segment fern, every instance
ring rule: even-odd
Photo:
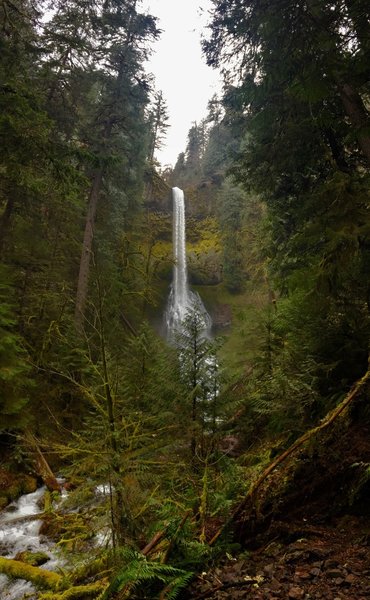
[[[163,564],[149,561],[144,556],[137,552],[126,550],[123,554],[123,558],[129,561],[124,568],[119,571],[107,589],[98,600],[109,600],[115,594],[119,592],[128,586],[132,589],[137,589],[144,584],[157,583],[161,583],[165,586],[162,597],[168,600],[175,600],[182,589],[187,586],[193,576],[192,572],[187,571]]]
[[[360,461],[352,464],[350,468],[358,470],[357,478],[352,484],[349,492],[348,497],[349,504],[351,507],[363,492],[363,489],[370,480],[370,463]]]

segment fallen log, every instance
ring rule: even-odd
[[[55,591],[60,587],[62,580],[62,576],[54,572],[32,566],[23,562],[8,558],[0,557],[0,573],[4,574],[12,578],[23,579],[32,583],[37,587],[51,589]]]
[[[41,520],[42,521],[45,517],[47,513],[44,512],[42,513],[33,514],[29,515],[25,515],[13,518],[9,517],[5,519],[3,517],[2,522],[2,524],[7,523],[5,524],[10,524],[14,525],[19,524],[30,522],[37,520]]]
[[[164,530],[157,532],[149,543],[141,550],[141,555],[142,553],[145,557],[146,556],[150,553],[153,548],[157,546],[160,541],[162,540],[165,535],[165,530]]]
[[[190,516],[192,511],[187,511],[183,517],[174,534],[170,540],[167,548],[165,553],[162,558],[161,563],[163,564],[167,563],[170,554],[174,546],[176,540],[179,534],[184,527],[187,520]]]
[[[0,573],[15,579],[23,579],[33,584],[38,588],[46,588],[52,590],[51,592],[46,592],[40,595],[40,599],[47,600],[74,600],[81,599],[86,597],[91,598],[97,597],[104,589],[108,585],[106,581],[100,581],[90,584],[78,586],[74,586],[61,592],[61,588],[66,587],[66,580],[60,574],[37,567],[28,564],[17,560],[0,557]]]
[[[282,463],[296,450],[301,447],[316,434],[328,428],[344,411],[354,400],[370,379],[370,357],[369,359],[369,366],[367,371],[363,377],[354,384],[349,392],[340,404],[336,408],[329,412],[319,425],[309,430],[299,438],[286,450],[273,461],[263,472],[257,480],[252,486],[245,497],[234,510],[228,519],[214,535],[210,541],[208,542],[210,546],[214,545],[222,534],[224,530],[240,516],[250,503],[252,509],[254,504],[256,493],[272,472]]]
[[[68,589],[63,592],[57,594],[53,593],[45,593],[40,596],[40,600],[80,600],[87,597],[90,599],[95,598],[102,593],[102,592],[107,585],[107,583],[101,582],[98,582],[90,584],[77,586]]]
[[[29,431],[25,433],[25,440],[30,447],[36,455],[35,462],[36,471],[46,486],[50,491],[56,491],[60,492],[61,488],[43,453],[35,437]]]

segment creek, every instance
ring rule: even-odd
[[[41,568],[48,570],[55,570],[63,563],[54,552],[55,545],[44,536],[40,535],[40,529],[43,521],[36,517],[43,513],[43,497],[46,490],[44,485],[34,492],[22,496],[17,500],[8,505],[0,515],[0,556],[7,558],[15,558],[20,552],[44,553],[48,558]],[[0,575],[0,600],[21,600],[26,593],[31,594],[35,593],[35,589],[32,584],[23,580],[10,580],[6,575]]]

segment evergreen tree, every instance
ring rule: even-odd
[[[215,427],[217,396],[218,396],[217,365],[215,346],[207,336],[205,319],[200,308],[195,306],[186,316],[177,337],[181,377],[189,391],[190,405],[188,409],[191,423],[190,444],[192,465],[195,469],[203,450],[205,433]]]
[[[29,398],[29,391],[32,384],[30,377],[30,366],[27,360],[27,354],[22,345],[22,339],[16,328],[16,321],[14,313],[14,308],[10,303],[11,287],[5,283],[6,275],[5,269],[1,269],[2,280],[0,284],[0,328],[0,406],[1,418],[0,433],[9,430],[21,429],[27,423],[26,408]]]
[[[203,120],[199,125],[195,121],[193,124],[188,133],[188,137],[185,155],[185,162],[187,174],[188,183],[199,180],[202,173],[201,167],[201,163],[204,152],[206,136],[205,135],[205,124]]]
[[[169,127],[168,121],[169,119],[166,102],[161,91],[154,95],[154,99],[150,108],[149,114],[150,134],[150,138],[148,158],[151,163],[154,159],[155,151],[161,149],[164,143],[166,132]]]
[[[185,182],[186,171],[185,160],[185,152],[181,152],[178,156],[177,160],[174,167],[170,175],[170,180],[172,184],[178,187],[184,186]]]
[[[240,293],[245,287],[246,280],[248,276],[246,269],[248,259],[245,245],[245,241],[243,227],[243,217],[245,202],[245,193],[241,190],[226,181],[223,186],[219,195],[220,213],[220,222],[223,234],[223,280],[227,289],[233,293]]]
[[[90,177],[90,187],[83,245],[78,280],[76,300],[75,320],[78,331],[82,330],[86,304],[89,277],[90,259],[93,249],[94,228],[99,198],[103,184],[107,174],[107,167],[117,153],[123,165],[129,167],[133,157],[132,151],[137,148],[138,124],[144,121],[144,108],[148,100],[148,86],[143,73],[143,62],[147,54],[147,41],[155,38],[158,34],[153,17],[137,14],[134,1],[123,6],[113,2],[104,4],[101,20],[101,53],[104,49],[106,67],[102,69],[103,87],[100,101],[97,108],[96,137],[91,140],[95,161]]]
[[[231,171],[246,189],[258,193],[268,206],[268,236],[265,241],[265,252],[276,287],[294,306],[302,308],[301,323],[286,321],[286,335],[299,339],[303,321],[305,339],[304,352],[299,354],[302,374],[308,359],[314,365],[320,391],[324,397],[331,398],[363,372],[367,361],[369,316],[366,299],[368,295],[362,274],[368,252],[367,185],[368,140],[366,99],[368,92],[368,73],[363,60],[368,51],[363,31],[358,29],[358,17],[369,15],[362,2],[282,2],[242,2],[230,0],[214,4],[211,39],[204,44],[209,63],[221,66],[228,85],[224,98],[233,132],[239,131],[240,149]],[[333,348],[330,341],[347,336],[347,345]],[[311,299],[302,307],[302,291]],[[325,336],[317,334],[324,326]],[[355,13],[349,17],[350,5]]]

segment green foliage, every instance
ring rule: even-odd
[[[273,298],[278,313],[267,317],[264,347],[247,386],[246,400],[260,416],[259,424],[268,423],[278,429],[302,428],[325,412],[366,368],[369,343],[369,294],[366,267],[369,242],[368,217],[369,200],[365,140],[366,136],[368,80],[361,57],[369,52],[359,16],[369,12],[357,3],[325,2],[308,3],[252,1],[248,4],[232,0],[215,2],[209,39],[203,43],[209,63],[221,66],[227,85],[223,100],[225,111],[223,123],[228,125],[240,145],[231,168],[234,178],[248,193],[225,183],[221,196],[225,236],[225,282],[240,291],[248,258],[240,258],[238,232],[242,231],[243,242],[249,238],[260,253],[255,266],[266,265],[261,274],[280,292],[280,298]],[[256,213],[256,224],[264,222],[256,241],[238,220],[256,193],[263,199],[267,209]],[[355,103],[358,108],[356,125],[353,119]],[[343,98],[344,87],[350,96]],[[354,18],[347,18],[351,9]]]
[[[121,253],[122,238],[136,237],[136,249],[144,237],[140,207],[150,130],[154,126],[146,107],[149,102],[149,81],[143,69],[149,44],[158,36],[154,17],[136,12],[134,3],[99,2],[95,3],[57,2],[52,13],[46,13],[46,5],[20,1],[5,2],[0,17],[2,32],[0,70],[2,84],[0,98],[0,135],[4,142],[0,165],[0,252],[11,281],[6,290],[13,300],[4,303],[2,316],[3,374],[6,412],[13,411],[13,422],[28,397],[33,396],[28,406],[31,424],[36,418],[42,431],[53,429],[50,422],[45,424],[51,415],[68,428],[78,427],[87,397],[83,385],[75,385],[81,374],[85,381],[94,379],[95,356],[90,356],[83,339],[77,342],[72,319],[78,260],[83,234],[83,222],[87,197],[97,168],[103,172],[95,236],[94,261],[110,300],[105,305],[111,336],[108,343],[116,343],[115,333],[122,330],[122,312],[129,324],[132,317],[140,321],[142,314],[137,308],[136,294],[143,294],[143,302],[152,301],[150,290],[154,267],[145,272],[145,256],[127,273]],[[86,335],[94,347],[97,289],[90,285]],[[26,348],[35,369],[32,375],[38,389],[32,394],[27,372],[27,356],[22,347]]]
[[[140,587],[145,586],[146,594],[148,591],[148,586],[154,585],[152,598],[159,597],[169,600],[175,600],[178,596],[181,590],[187,586],[193,576],[192,572],[186,571],[164,564],[148,560],[141,554],[128,549],[120,551],[120,560],[125,563],[125,566],[119,570],[106,591],[102,595],[100,600],[107,600],[114,597],[114,594],[125,589],[130,591],[130,597],[140,597]],[[165,587],[160,591],[154,592],[157,583]]]
[[[351,507],[356,501],[356,500],[361,499],[361,495],[366,497],[366,486],[369,486],[370,480],[370,464],[361,462],[362,463],[354,463],[351,465],[351,469],[359,471],[358,472],[357,476],[352,484],[349,494],[348,502]]]
[[[214,387],[214,381],[217,377],[216,354],[216,345],[208,338],[207,323],[200,307],[195,306],[194,309],[189,310],[183,322],[181,329],[176,336],[176,341],[178,348],[181,376],[186,386],[191,392],[193,408],[191,413],[197,412],[196,405],[202,405],[201,413],[207,410],[206,407],[209,399],[211,404],[213,398],[209,398],[209,394],[211,394]]]
[[[223,236],[223,276],[226,288],[233,293],[240,293],[245,290],[246,282],[251,276],[256,277],[258,268],[261,268],[261,244],[258,234],[260,227],[262,207],[257,198],[246,194],[244,190],[233,183],[230,179],[226,179],[218,195],[220,223]]]
[[[222,351],[229,371],[227,389],[223,390],[218,346],[206,336],[200,313],[187,316],[177,352],[160,340],[146,320],[160,302],[157,274],[167,277],[172,266],[168,214],[143,214],[143,200],[150,209],[154,200],[166,212],[168,187],[155,171],[155,154],[168,124],[163,94],[153,94],[144,65],[158,31],[154,17],[138,12],[136,2],[58,0],[51,15],[43,2],[4,1],[0,16],[0,135],[4,147],[0,162],[0,236],[1,240],[0,333],[0,386],[1,432],[30,426],[50,454],[52,462],[80,486],[67,500],[73,511],[82,503],[87,510],[56,517],[61,545],[80,560],[96,531],[110,532],[115,552],[100,551],[104,575],[114,564],[115,576],[102,598],[127,595],[175,598],[187,586],[194,570],[211,562],[217,554],[205,544],[216,519],[225,516],[262,466],[252,464],[257,453],[267,461],[269,445],[239,462],[222,454],[220,437],[239,428],[246,442],[277,436],[284,442],[321,418],[366,368],[370,334],[370,264],[368,175],[365,162],[368,85],[368,6],[363,2],[294,2],[290,0],[215,0],[210,42],[205,42],[209,62],[221,64],[227,79],[223,101],[213,98],[207,119],[190,127],[186,148],[167,180],[187,188],[188,255],[192,282],[213,284],[205,292],[213,308],[218,304],[233,332]],[[74,329],[73,310],[84,226],[91,239],[81,253],[90,260],[85,276],[84,328]],[[122,543],[142,548],[151,531],[165,530],[163,545],[155,550],[173,566],[149,560],[135,551],[120,551]],[[97,575],[92,566],[81,571],[81,579]],[[369,484],[367,465],[358,488]],[[79,595],[79,586],[59,596]]]
[[[151,130],[148,157],[151,162],[153,162],[156,150],[160,149],[163,146],[166,132],[169,126],[168,121],[169,120],[166,103],[162,92],[158,92],[154,96],[149,113],[149,121]]]
[[[5,277],[0,285],[0,400],[0,408],[2,416],[0,431],[23,427],[27,421],[26,407],[29,400],[29,389],[31,385],[30,373],[31,369],[26,352],[22,344],[22,337],[17,333],[14,307],[10,303],[11,285],[5,283],[6,272],[2,269],[1,274]]]

